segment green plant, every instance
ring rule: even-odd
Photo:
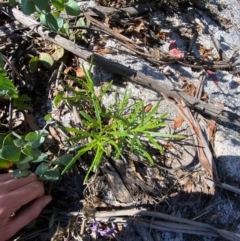
[[[61,100],[65,100],[72,106],[84,106],[88,105],[88,111],[79,110],[79,111],[84,127],[83,129],[68,127],[63,128],[71,133],[75,133],[75,137],[70,138],[65,141],[71,141],[76,143],[77,153],[66,166],[62,172],[63,175],[80,157],[89,151],[91,151],[95,154],[91,165],[89,168],[84,181],[86,181],[91,171],[97,169],[104,155],[108,156],[112,155],[116,158],[118,158],[124,149],[128,149],[132,152],[147,160],[153,165],[153,160],[143,143],[142,138],[144,138],[155,148],[159,150],[159,152],[163,153],[163,149],[156,139],[160,137],[177,138],[182,138],[178,135],[162,134],[157,131],[166,125],[164,118],[166,117],[167,113],[157,116],[156,115],[159,105],[159,103],[154,106],[148,113],[145,113],[144,105],[143,101],[138,101],[130,105],[129,103],[130,97],[130,92],[126,91],[122,100],[115,103],[109,109],[105,110],[102,104],[103,97],[112,86],[112,82],[100,90],[100,94],[96,95],[93,82],[91,76],[91,66],[89,71],[84,68],[84,71],[86,80],[72,78],[83,88],[79,90],[65,86],[66,89],[72,93],[71,96],[66,96],[62,91],[57,95],[54,101],[55,105],[59,104]],[[84,140],[88,144],[83,144],[79,149],[79,145]]]
[[[4,64],[3,57],[3,56],[0,52],[0,96],[4,96],[10,98],[18,98],[18,92],[15,87],[11,80],[7,78],[7,73],[3,68]]]
[[[14,132],[9,133],[5,134],[0,132],[0,168],[8,168],[15,165],[13,176],[16,178],[28,176],[31,172],[31,164],[40,164],[35,168],[35,173],[43,180],[52,180],[50,181],[58,180],[60,173],[59,168],[63,169],[62,166],[66,166],[73,156],[71,154],[67,154],[60,157],[53,161],[48,160],[49,156],[48,153],[41,152],[39,148],[44,143],[45,137],[49,134],[45,129],[38,131],[34,132],[30,132],[25,136],[21,136]]]
[[[57,32],[63,28],[64,28],[64,24],[68,23],[68,21],[62,18],[59,13],[64,11],[67,15],[76,16],[80,15],[80,9],[76,1],[72,0],[40,0],[42,1],[36,0],[20,0],[19,2],[21,6],[22,12],[27,15],[37,12],[37,16],[39,17],[41,23],[52,31]]]

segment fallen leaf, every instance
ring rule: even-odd
[[[209,60],[209,57],[213,58],[213,52],[205,47],[205,46],[200,45],[199,47],[199,51],[201,54],[204,60],[207,60],[205,61]]]
[[[53,54],[51,55],[54,60],[57,61],[63,57],[64,53],[64,49],[61,47],[56,45],[55,48],[55,50]]]
[[[180,50],[177,45],[175,40],[170,40],[169,51],[171,54],[172,55],[175,57],[180,59],[184,57],[184,55]]]
[[[144,111],[145,113],[150,111],[151,110],[153,105],[151,103],[145,106],[144,107]]]
[[[206,118],[206,121],[208,125],[208,135],[210,142],[212,140],[216,131],[216,121],[212,120],[207,120]]]
[[[174,130],[175,130],[181,126],[184,121],[183,117],[180,115],[178,115],[174,121]]]
[[[83,69],[79,67],[75,67],[77,68],[74,68],[75,73],[78,78],[84,78],[85,76]]]
[[[40,53],[39,56],[39,62],[40,62],[47,68],[51,68],[53,66],[54,62],[54,61],[51,55],[47,53]]]
[[[30,113],[28,113],[24,111],[23,113],[25,121],[28,125],[30,129],[31,130],[35,131],[40,129],[36,122],[34,115]]]

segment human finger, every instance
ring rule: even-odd
[[[44,195],[44,189],[43,184],[39,181],[34,181],[36,182],[32,182],[20,188],[8,193],[7,198],[7,204],[9,207],[8,209],[4,209],[9,213],[6,213],[7,217],[9,214],[9,216],[14,212],[15,212],[20,209],[23,205],[27,204],[35,199],[36,199]]]
[[[6,226],[6,227],[1,235],[1,238],[3,238],[3,240],[7,240],[10,238],[22,228],[39,216],[39,215],[44,207],[52,200],[51,196],[43,196],[35,200],[26,208],[18,214],[12,218]]]
[[[4,182],[12,179],[12,173],[8,173],[4,174],[0,174],[0,182]]]
[[[29,176],[17,179],[12,178],[1,183],[0,184],[0,193],[12,191],[20,188],[30,183],[38,180],[37,175],[33,173],[29,175]]]

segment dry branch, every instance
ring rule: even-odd
[[[206,116],[209,116],[214,119],[221,121],[232,123],[240,127],[240,116],[232,112],[228,111],[222,109],[207,103],[205,103],[192,97],[181,91],[173,89],[165,84],[161,83],[157,80],[145,75],[142,73],[131,69],[121,64],[114,62],[103,57],[95,54],[76,44],[64,38],[59,35],[43,29],[42,26],[36,27],[39,23],[30,17],[25,15],[20,11],[14,8],[12,9],[7,9],[5,12],[12,16],[23,25],[32,29],[44,38],[62,47],[78,56],[83,59],[89,61],[92,54],[95,60],[94,64],[101,66],[106,69],[110,72],[123,76],[131,81],[153,90],[159,93],[163,93],[168,97],[180,100],[183,99],[188,107],[197,111]]]

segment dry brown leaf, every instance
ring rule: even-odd
[[[141,32],[139,31],[144,30],[144,23],[142,20],[139,25],[134,28],[134,30],[137,32]]]
[[[53,138],[59,142],[60,144],[61,140],[55,129],[51,126],[49,126],[49,131]]]
[[[201,54],[204,60],[207,60],[205,61],[209,60],[209,57],[212,57],[213,59],[213,52],[205,47],[205,46],[200,45],[199,47],[199,51]]]
[[[166,33],[159,31],[160,32],[155,32],[156,37],[158,37],[160,39],[164,40],[165,42],[166,38]]]
[[[94,51],[94,52],[102,55],[109,54],[115,54],[116,52],[116,50],[109,48],[102,48],[100,49]]]
[[[77,68],[74,68],[75,73],[78,78],[84,78],[85,76],[83,69],[79,67],[75,67]]]
[[[144,107],[144,111],[145,113],[150,111],[151,110],[153,105],[151,103],[145,106]]]
[[[184,121],[183,117],[180,115],[178,115],[174,121],[174,130],[175,130],[181,126]]]
[[[35,131],[40,129],[36,122],[35,118],[33,114],[27,112],[23,112],[24,117],[25,121],[28,125],[28,126],[30,129],[31,130]]]
[[[207,120],[206,118],[206,121],[208,125],[208,132],[209,140],[211,141],[213,138],[216,131],[216,121],[212,120]]]
[[[133,160],[129,159],[129,165],[132,170],[140,180],[144,182],[144,181],[141,176],[136,170],[135,165]]]
[[[67,67],[64,71],[65,74],[69,74],[68,73],[73,70],[73,67]]]

